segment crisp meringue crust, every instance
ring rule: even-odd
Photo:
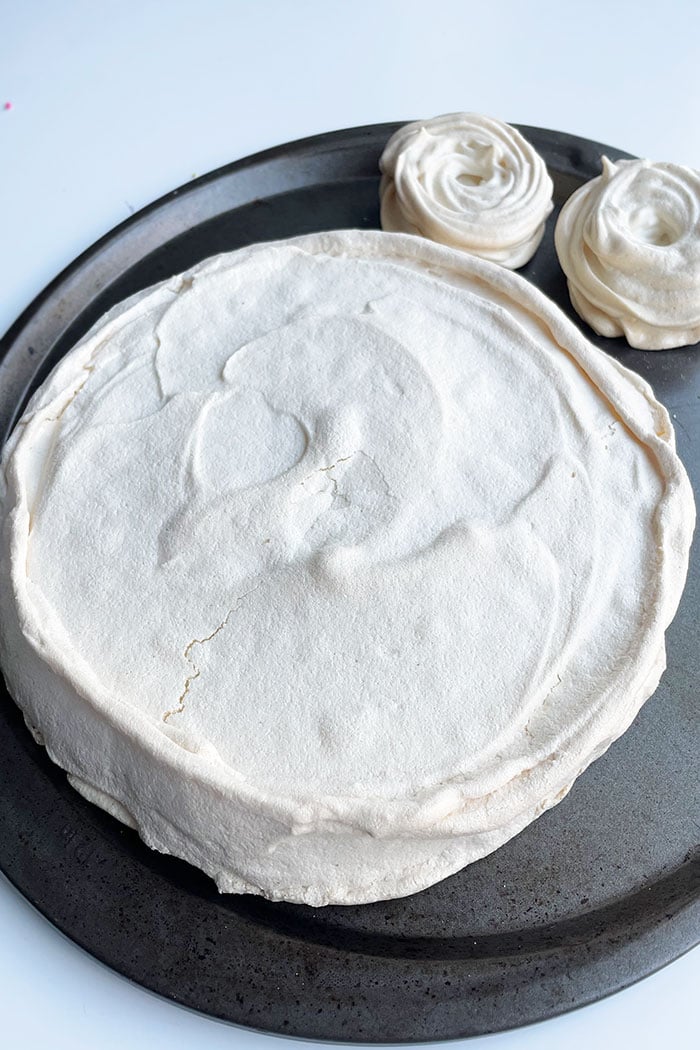
[[[556,226],[555,243],[559,261],[567,277],[572,304],[580,316],[599,334],[609,337],[624,335],[631,347],[648,350],[670,349],[700,341],[700,173],[684,166],[640,160],[622,160],[614,163],[603,157],[603,173],[576,191],[564,205]]]
[[[414,233],[513,269],[522,266],[533,256],[543,236],[546,217],[551,213],[553,185],[543,160],[516,129],[500,121],[473,113],[454,113],[405,125],[390,138],[379,161],[382,177],[380,187],[382,228],[387,231]]]
[[[418,891],[498,847],[566,793],[576,776],[626,728],[664,670],[664,634],[682,590],[694,517],[691,487],[676,453],[669,419],[646,383],[594,348],[536,288],[500,268],[411,236],[341,231],[248,248],[207,261],[113,309],[63,360],[33,397],[4,451],[0,654],[10,690],[50,754],[88,798],[134,826],[151,847],[183,857],[213,876],[221,889],[315,904],[368,902]]]

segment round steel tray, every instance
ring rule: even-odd
[[[316,1038],[383,1042],[439,1039],[499,1030],[552,1016],[622,988],[675,958],[700,939],[700,804],[697,765],[700,750],[698,613],[700,609],[700,558],[694,549],[686,592],[668,635],[668,672],[630,730],[579,779],[568,797],[497,852],[432,888],[409,898],[358,907],[309,908],[243,896],[219,896],[211,880],[181,861],[151,853],[136,835],[79,797],[30,736],[6,692],[0,705],[0,867],[28,899],[70,938],[114,969],[157,993],[222,1019],[272,1031]],[[0,426],[6,435],[30,392],[97,318],[117,301],[214,253],[260,241],[331,228],[378,228],[378,156],[396,123],[330,133],[283,146],[234,163],[171,193],[126,221],[81,256],[33,302],[0,343]],[[700,354],[696,348],[654,353],[632,351],[621,341],[593,340],[648,379],[673,415],[680,454],[696,483],[700,474]],[[561,133],[521,128],[550,166],[558,208],[579,184],[599,173],[601,152],[620,158],[620,151]],[[522,272],[573,316],[552,241],[555,211],[537,255]]]

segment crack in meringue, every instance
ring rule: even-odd
[[[183,650],[183,658],[192,666],[192,672],[185,680],[183,689],[177,701],[177,705],[163,713],[162,721],[167,723],[172,716],[182,713],[185,709],[185,700],[189,692],[191,685],[201,674],[201,669],[195,663],[190,654],[195,646],[202,646],[211,641],[223,630],[227,627],[231,617],[242,600],[258,588],[261,584],[237,597],[234,604],[228,611],[225,617],[213,631],[205,637],[192,639]]]

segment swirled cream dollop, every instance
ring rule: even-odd
[[[626,728],[664,669],[664,632],[683,588],[694,506],[668,418],[647,384],[586,342],[559,310],[520,277],[450,249],[407,235],[343,231],[252,247],[212,259],[117,306],[60,362],[32,399],[3,453],[0,538],[0,656],[9,687],[35,733],[85,796],[136,828],[149,846],[182,857],[212,875],[221,889],[315,904],[364,902],[416,892],[498,847],[566,793],[576,776]]]
[[[624,336],[632,347],[647,350],[669,349],[700,341],[700,172],[679,165],[638,160],[621,160],[614,163],[602,157],[603,173],[577,190],[564,205],[555,230],[556,252],[567,279],[571,302],[578,314],[599,334],[608,337]]]
[[[522,266],[533,256],[543,236],[546,218],[552,211],[553,184],[542,158],[515,128],[499,120],[472,113],[455,113],[409,124],[399,129],[389,140],[380,159],[381,226],[385,231],[413,233],[514,269]]]

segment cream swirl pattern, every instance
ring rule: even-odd
[[[547,216],[551,213],[553,185],[542,158],[515,128],[495,119],[472,113],[455,113],[405,125],[390,138],[380,160],[381,225],[385,231],[414,233],[513,269],[521,267],[533,256],[543,236]]]
[[[700,341],[700,172],[679,165],[641,160],[622,160],[614,163],[602,157],[602,174],[576,191],[564,205],[555,229],[555,242],[558,258],[567,278],[571,301],[578,314],[600,335],[611,337],[624,336],[632,347],[647,350],[669,349]]]
[[[627,727],[664,667],[664,633],[682,589],[695,510],[667,415],[643,381],[591,346],[548,300],[517,275],[416,237],[341,230],[218,256],[117,306],[62,360],[31,400],[5,449],[0,494],[0,655],[9,687],[30,725],[79,791],[137,829],[148,845],[191,861],[215,878],[220,889],[314,904],[364,902],[416,892],[496,848],[565,795],[577,775]]]

